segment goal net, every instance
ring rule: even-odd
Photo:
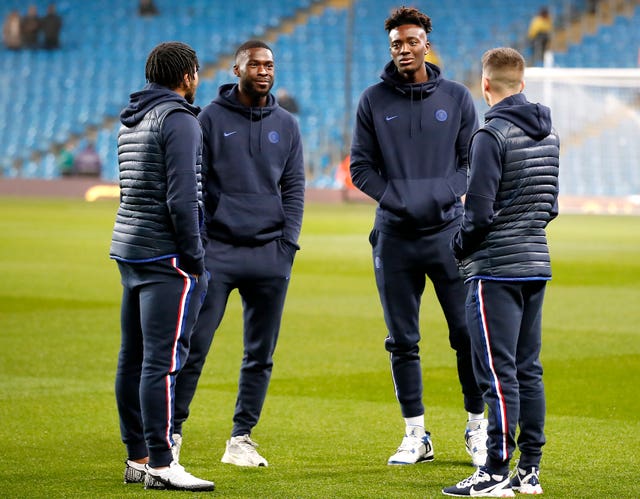
[[[590,203],[591,209],[583,209],[579,211],[612,212],[633,212],[640,208],[640,69],[534,68],[527,68],[525,74],[525,93],[529,101],[543,103],[551,108],[553,122],[561,140],[560,175],[561,199],[580,199],[584,203]]]

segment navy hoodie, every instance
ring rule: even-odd
[[[171,219],[178,254],[158,255],[154,260],[160,260],[176,256],[180,258],[179,265],[187,272],[198,275],[204,272],[204,255],[200,231],[202,216],[198,200],[198,189],[195,165],[202,148],[202,133],[196,118],[201,108],[190,104],[179,94],[163,86],[150,82],[142,90],[132,93],[128,105],[120,114],[120,120],[123,125],[129,128],[136,126],[144,117],[148,111],[160,104],[173,101],[180,104],[187,112],[172,112],[165,119],[160,133],[164,146],[167,185],[166,202]],[[134,261],[120,258],[125,261]]]
[[[496,138],[490,133],[480,129],[474,136],[470,146],[470,160],[474,166],[470,173],[468,192],[465,201],[465,211],[461,230],[454,242],[454,249],[458,257],[470,254],[482,241],[494,217],[494,206],[502,175],[502,149]],[[508,97],[492,106],[485,115],[485,122],[495,118],[502,118],[512,123],[524,131],[526,135],[538,141],[548,136],[552,131],[552,125],[550,109],[542,104],[528,102],[524,94],[520,93]],[[555,217],[558,212],[557,200],[550,216]]]
[[[296,247],[302,224],[305,182],[302,145],[297,119],[277,104],[274,96],[270,93],[265,107],[247,107],[237,99],[237,84],[224,84],[219,89],[219,94],[199,115],[204,137],[203,156],[203,175],[206,233],[209,238],[235,245],[256,246],[281,238]]]
[[[425,62],[429,78],[425,83],[406,83],[398,73],[392,60],[385,67],[381,75],[382,82],[367,88],[360,98],[353,135],[350,169],[354,185],[378,203],[375,226],[381,231],[411,237],[440,230],[454,223],[459,223],[462,212],[461,196],[465,193],[468,163],[468,141],[478,126],[477,112],[468,89],[459,83],[444,79],[436,65]]]

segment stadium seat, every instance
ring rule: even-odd
[[[267,29],[276,29],[300,10],[319,4],[307,21],[269,41],[275,50],[277,69],[276,87],[285,87],[297,99],[301,109],[298,117],[303,137],[306,160],[321,185],[329,185],[333,165],[331,159],[347,148],[359,96],[366,87],[377,82],[383,65],[390,60],[383,24],[391,9],[399,4],[393,0],[353,0],[352,5],[355,23],[349,29],[347,4],[314,0],[261,0],[247,9],[245,2],[221,3],[204,0],[156,0],[161,14],[151,18],[138,17],[132,0],[86,0],[80,7],[70,2],[57,4],[64,21],[60,51],[1,51],[0,78],[4,88],[15,88],[0,95],[0,108],[4,121],[0,146],[4,152],[2,171],[6,176],[16,173],[12,166],[15,160],[26,163],[20,175],[51,176],[51,159],[47,154],[54,146],[85,135],[88,129],[98,129],[97,146],[103,160],[105,181],[117,179],[116,142],[118,123],[111,124],[127,101],[128,94],[144,85],[144,62],[149,50],[157,43],[170,39],[180,39],[196,47],[203,66],[214,64],[245,39],[263,36]],[[435,31],[429,36],[440,58],[445,76],[463,82],[479,73],[479,57],[489,47],[519,43],[524,39],[530,17],[543,5],[549,6],[556,18],[567,17],[586,8],[585,0],[532,0],[524,3],[505,0],[445,0],[433,3],[416,2],[431,16]],[[556,64],[570,66],[637,67],[637,47],[640,42],[640,6],[632,18],[617,18],[612,26],[603,28],[563,54],[556,54]],[[207,78],[202,77],[196,103],[203,107],[215,97],[220,84],[236,80],[226,67]],[[25,8],[23,0],[5,0],[0,7],[0,15]],[[577,110],[576,114],[593,120],[599,110]],[[29,164],[34,151],[46,158],[39,165]],[[32,0],[40,12],[44,12],[49,0]],[[347,45],[353,44],[352,61],[346,61]],[[480,99],[477,108],[482,112],[486,109]],[[22,83],[18,89],[11,85],[16,79]]]

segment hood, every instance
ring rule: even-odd
[[[400,76],[394,62],[390,61],[385,66],[380,76],[384,83],[392,88],[394,92],[410,100],[410,123],[409,136],[412,137],[416,120],[420,131],[422,130],[423,122],[422,110],[423,106],[418,106],[415,110],[413,103],[427,98],[436,90],[441,81],[441,72],[437,65],[425,62],[428,78],[427,82],[417,83],[409,83]]]
[[[441,72],[438,66],[425,61],[428,77],[428,81],[421,83],[407,83],[399,74],[394,62],[390,61],[385,66],[380,76],[383,82],[395,89],[397,93],[413,100],[417,100],[425,98],[435,91],[441,80]]]
[[[237,84],[230,83],[220,86],[218,95],[213,101],[244,116],[252,121],[258,121],[271,114],[277,106],[275,97],[270,92],[267,96],[267,104],[263,107],[250,107],[246,106],[239,101],[237,97]]]
[[[524,94],[519,93],[508,97],[499,102],[489,109],[485,116],[485,122],[493,118],[502,118],[513,123],[520,128],[530,137],[536,140],[541,140],[550,134],[552,129],[551,114],[549,108],[541,104],[528,102]]]
[[[166,87],[153,83],[149,83],[141,90],[130,95],[130,100],[127,106],[120,114],[120,120],[122,124],[130,128],[138,124],[149,110],[162,103],[173,101],[179,103],[185,108],[197,116],[200,111],[199,107],[188,103],[182,96],[171,90]]]
[[[259,107],[246,106],[239,101],[237,91],[238,85],[234,83],[220,85],[218,95],[213,102],[241,115],[249,121],[249,151],[251,156],[253,156],[254,141],[257,144],[258,150],[262,151],[263,119],[267,117],[278,107],[276,99],[270,92],[267,96],[267,102],[265,106]],[[259,126],[254,126],[254,122],[259,122]]]

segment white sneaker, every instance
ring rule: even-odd
[[[125,460],[124,484],[133,483],[140,483],[144,482],[146,473],[146,465],[135,462],[130,460]]]
[[[147,465],[146,470],[145,485],[145,489],[162,489],[192,491],[214,491],[215,485],[213,482],[197,478],[189,473],[176,461],[172,461],[167,469],[159,470],[152,468]]]
[[[483,466],[486,464],[487,454],[487,435],[488,419],[481,419],[467,422],[465,433],[466,450],[471,457],[473,465],[477,467]]]
[[[172,437],[174,444],[171,448],[172,456],[173,454],[173,459],[175,462],[179,462],[179,459],[182,442],[182,437],[180,434],[174,433]]]
[[[400,446],[397,450],[395,454],[390,457],[387,464],[390,465],[402,465],[415,464],[421,462],[432,461],[434,458],[434,452],[429,433],[422,427],[418,426],[411,426],[410,429],[404,437]]]
[[[267,467],[268,463],[256,450],[258,444],[251,440],[250,435],[246,435],[231,437],[226,443],[226,450],[220,462],[239,466],[256,467]]]

